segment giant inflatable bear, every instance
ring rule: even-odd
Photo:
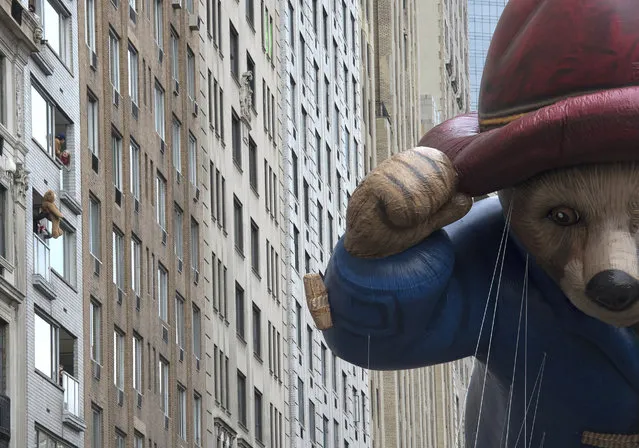
[[[428,132],[416,149],[405,151],[378,165],[355,191],[348,206],[346,232],[337,245],[323,276],[307,275],[305,279],[309,309],[331,349],[344,360],[366,368],[381,370],[412,369],[474,356],[477,360],[467,397],[465,435],[467,448],[534,447],[554,448],[595,447],[639,447],[639,341],[633,327],[639,318],[639,0],[511,0],[506,6],[491,43],[482,81],[478,113],[451,119]],[[499,196],[472,204],[471,197],[497,191]]]

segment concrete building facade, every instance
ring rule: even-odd
[[[375,20],[374,40],[376,93],[375,91],[376,140],[377,160],[379,162],[401,151],[414,146],[418,141],[419,128],[417,71],[419,58],[418,49],[417,19],[416,10],[418,1],[412,0],[395,1],[391,0],[379,0],[372,3]]]
[[[203,177],[206,184],[203,191],[204,209],[201,250],[203,263],[206,390],[206,431],[212,447],[288,447],[288,380],[284,251],[282,244],[283,210],[283,185],[279,133],[282,125],[278,110],[280,98],[277,69],[280,56],[280,18],[277,0],[235,2],[215,0],[205,0],[203,4],[205,22],[200,31],[202,62],[200,73],[205,98],[204,149]]]
[[[28,308],[33,309],[34,299],[27,300],[27,290],[32,291],[31,279],[32,265],[27,262],[26,256],[28,244],[33,244],[29,234],[30,230],[28,209],[30,190],[27,154],[30,148],[25,132],[25,81],[28,77],[30,55],[41,50],[42,27],[38,18],[25,5],[4,1],[0,5],[0,22],[4,24],[0,31],[0,447],[24,447],[28,436],[33,436],[33,424],[28,430],[26,409],[27,387],[27,358],[35,356],[27,343],[27,322]]]
[[[25,142],[27,150],[26,165],[29,171],[29,186],[26,191],[26,228],[27,298],[25,302],[26,379],[27,385],[24,426],[26,434],[17,446],[40,446],[55,442],[60,446],[83,446],[86,412],[83,400],[85,385],[83,376],[84,360],[83,314],[82,309],[83,279],[81,273],[83,269],[82,207],[80,194],[81,174],[80,126],[78,86],[81,63],[78,56],[78,35],[77,4],[52,0],[32,0],[24,3],[23,20],[32,12],[43,30],[36,38],[39,51],[31,54],[27,68],[15,79],[25,99],[23,113]],[[55,216],[61,214],[59,230]]]
[[[417,19],[420,24],[418,31],[419,65],[418,76],[420,136],[442,121],[470,111],[471,86],[469,80],[469,43],[467,2],[458,0],[447,0],[439,2],[419,2],[416,7]]]
[[[316,443],[326,447],[365,447],[370,445],[368,374],[366,370],[349,365],[332,354],[316,329],[306,306],[302,278],[305,273],[323,271],[337,241],[344,231],[346,206],[351,193],[363,176],[371,157],[363,151],[369,137],[363,136],[360,2],[351,0],[306,0],[301,2],[281,2],[281,31],[280,84],[282,95],[280,114],[284,204],[282,220],[284,239],[285,292],[287,300],[289,380],[289,431],[292,447],[311,446]]]
[[[84,406],[88,429],[83,443],[91,448],[210,446],[204,427],[206,394],[203,322],[203,264],[200,257],[200,237],[203,225],[205,143],[203,127],[206,122],[202,90],[206,85],[199,71],[202,4],[191,0],[131,0],[127,2],[86,0],[79,3],[79,59],[82,69],[79,79],[82,136],[77,158],[82,160],[82,207],[85,213],[83,263],[84,293],[82,299],[84,313],[85,369],[79,369],[86,385]]]
[[[468,0],[468,16],[469,46],[470,50],[469,57],[471,97],[471,110],[476,111],[478,107],[479,94],[485,61],[490,43],[498,21],[508,0]]]

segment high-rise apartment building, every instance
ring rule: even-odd
[[[25,84],[30,87],[30,55],[43,50],[41,21],[25,5],[4,1],[0,5],[0,21],[5,25],[0,28],[0,355],[0,448],[25,446],[27,437],[33,438],[35,431],[34,419],[27,428],[27,359],[34,363],[34,350],[27,347],[34,345],[25,343],[27,335],[27,327],[32,327],[35,298],[27,293],[33,291],[32,275],[34,271],[34,264],[27,261],[27,250],[33,243],[31,226],[26,224],[30,221],[31,187],[27,162],[27,152],[32,148],[31,139],[26,134],[25,120],[30,121],[29,116],[25,114],[25,104],[31,94],[25,96]],[[56,424],[60,424],[63,415],[58,412]]]
[[[419,54],[418,66],[419,116],[420,121],[419,136],[423,135],[433,127],[443,121],[470,110],[469,53],[467,2],[459,0],[447,0],[442,2],[418,2],[416,10],[419,26],[417,35]]]
[[[76,270],[83,276],[85,367],[78,369],[86,384],[84,407],[88,428],[84,442],[89,447],[149,447],[209,446],[204,428],[206,391],[203,325],[205,307],[203,289],[206,267],[200,257],[204,195],[202,185],[208,160],[203,130],[207,121],[203,91],[207,84],[199,69],[202,4],[193,0],[131,0],[127,2],[86,0],[79,3],[79,85],[82,137],[77,149],[82,161],[82,207],[85,218],[82,257],[84,268]]]
[[[373,12],[375,19],[375,37],[374,46],[376,70],[375,69],[376,99],[375,114],[377,123],[376,128],[376,141],[377,161],[380,162],[401,151],[414,146],[418,142],[419,136],[418,83],[417,85],[418,56],[416,0],[379,0],[372,2]]]
[[[471,110],[475,112],[478,108],[479,93],[485,61],[491,40],[498,21],[508,0],[468,0],[468,22],[470,57],[469,61],[470,71],[470,84]]]
[[[288,323],[289,401],[288,426],[292,447],[311,446],[316,443],[326,447],[364,447],[370,445],[368,375],[366,370],[347,364],[332,354],[316,329],[306,306],[302,278],[305,273],[323,271],[338,237],[344,232],[346,208],[350,195],[370,162],[365,160],[363,147],[368,137],[363,136],[361,81],[360,1],[348,0],[309,0],[281,2],[281,25],[280,84],[283,95],[280,108],[284,207],[282,211],[282,224],[284,228],[283,255]]]
[[[204,324],[207,379],[205,403],[207,412],[206,429],[211,447],[289,447],[287,408],[289,400],[286,316],[285,249],[282,243],[282,230],[284,226],[280,134],[282,123],[279,113],[280,89],[278,82],[280,19],[277,0],[244,0],[240,2],[207,0],[202,5],[204,22],[200,35],[203,60],[200,71],[205,104],[203,177],[205,182],[201,253],[204,285]]]
[[[32,35],[40,51],[32,54],[24,71],[15,72],[15,94],[24,95],[24,109],[18,112],[17,123],[20,130],[24,124],[24,144],[27,150],[26,165],[30,171],[26,199],[22,206],[26,207],[26,230],[17,232],[16,237],[26,242],[27,284],[23,313],[26,331],[17,337],[27,348],[25,363],[26,392],[19,413],[26,416],[18,421],[25,431],[16,442],[16,446],[83,446],[86,412],[83,400],[85,389],[83,352],[84,348],[82,296],[84,290],[82,273],[83,267],[82,209],[80,195],[81,169],[79,96],[77,87],[82,64],[78,56],[77,3],[48,0],[31,0],[23,3],[22,21],[30,22],[29,14],[34,14],[43,32]]]

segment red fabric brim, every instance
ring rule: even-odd
[[[474,196],[479,196],[512,186],[545,171],[584,164],[635,161],[639,161],[639,87],[618,88],[565,99],[530,113],[502,127],[479,133],[478,114],[463,115],[447,121],[429,131],[420,141],[420,146],[433,147],[445,153],[452,161],[459,175],[459,191]]]

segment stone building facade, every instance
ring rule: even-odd
[[[33,434],[33,426],[27,427],[27,359],[34,356],[27,343],[27,308],[33,308],[33,300],[27,300],[27,289],[31,290],[30,279],[31,265],[26,261],[27,244],[32,242],[29,236],[28,199],[30,191],[29,177],[30,169],[27,165],[28,141],[25,134],[25,81],[27,77],[30,54],[41,51],[42,27],[37,17],[29,11],[25,4],[16,5],[4,0],[0,5],[0,20],[4,25],[0,30],[0,447],[22,447]]]
[[[79,59],[82,68],[79,85],[82,138],[77,152],[82,161],[82,206],[85,218],[83,233],[84,290],[82,298],[86,363],[82,373],[86,386],[84,405],[88,428],[84,442],[90,447],[152,447],[209,446],[210,435],[205,432],[206,369],[204,347],[204,264],[199,254],[205,197],[206,155],[204,94],[206,83],[200,71],[200,33],[204,5],[194,0],[131,0],[127,2],[86,0],[79,3]]]
[[[419,130],[418,99],[418,63],[420,59],[418,46],[417,17],[416,13],[418,0],[380,0],[372,2],[373,13],[375,20],[374,42],[375,80],[376,87],[375,96],[376,139],[377,163],[399,152],[414,146],[418,141]]]
[[[204,319],[206,365],[206,428],[211,447],[289,447],[286,410],[289,402],[287,374],[288,366],[284,264],[285,254],[282,244],[283,212],[283,176],[280,164],[280,131],[282,124],[278,111],[280,96],[277,68],[280,62],[280,2],[273,0],[236,2],[215,0],[206,0],[200,37],[203,61],[200,72],[206,120],[203,124],[205,145],[202,168],[206,185],[203,191],[204,206],[201,249],[203,270],[205,312]]]
[[[362,115],[362,51],[360,2],[351,0],[312,0],[301,2],[280,2],[281,25],[280,84],[282,99],[280,103],[282,179],[284,204],[282,222],[285,237],[283,244],[288,333],[289,387],[288,429],[292,447],[319,445],[328,446],[365,447],[370,445],[368,374],[366,370],[347,364],[332,354],[314,324],[306,306],[302,278],[305,273],[323,271],[337,241],[344,231],[346,207],[351,193],[364,175],[370,160],[370,147],[365,148],[368,137],[364,135]]]

